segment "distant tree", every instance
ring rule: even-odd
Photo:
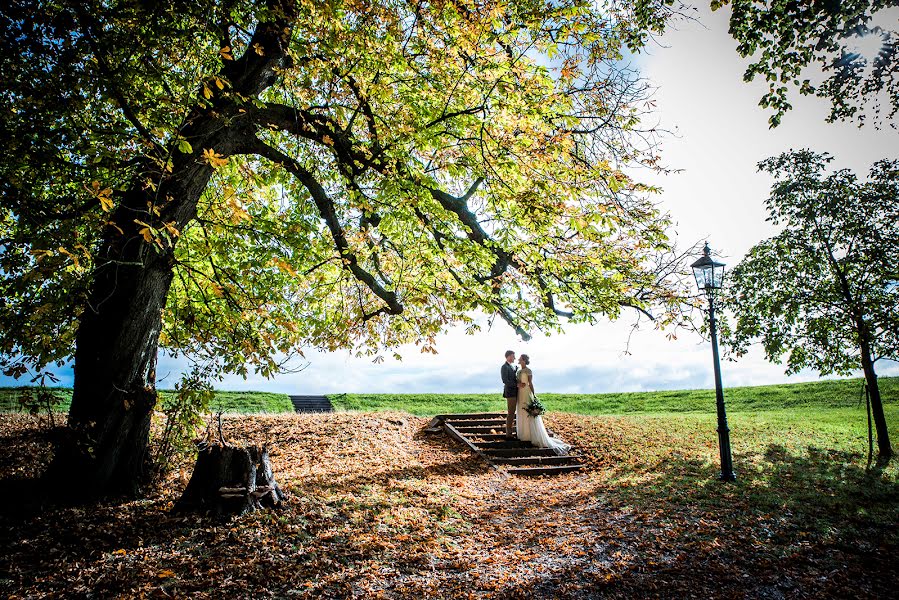
[[[759,75],[769,83],[769,91],[761,98],[760,105],[773,111],[769,121],[772,127],[777,126],[786,112],[792,108],[787,95],[791,88],[804,95],[816,95],[832,102],[828,121],[853,120],[864,124],[872,115],[875,125],[883,121],[892,122],[899,111],[899,31],[872,24],[872,17],[879,11],[899,6],[898,0],[715,0],[710,4],[713,10],[730,5],[732,12],[729,32],[738,43],[737,53],[754,60],[743,76],[749,82]],[[820,83],[813,82],[804,70],[815,62],[821,66],[827,77]]]
[[[74,390],[68,424],[71,435],[48,471],[66,489],[97,495],[136,489],[145,456],[155,391],[157,351],[161,347],[219,367],[216,372],[276,374],[282,358],[306,347],[374,352],[411,341],[434,353],[434,337],[453,323],[475,328],[472,310],[498,316],[521,331],[618,316],[624,306],[672,316],[680,297],[658,259],[668,251],[667,220],[625,168],[656,166],[658,158],[640,119],[652,104],[638,75],[621,67],[622,44],[638,47],[642,38],[634,23],[657,31],[665,19],[666,1],[642,3],[637,16],[627,3],[552,2],[209,0],[178,2],[11,0],[0,5],[0,137],[5,144],[0,160],[0,351],[7,373],[40,372],[49,365],[74,359]]]
[[[888,458],[892,454],[874,365],[880,358],[899,359],[899,161],[879,161],[871,169],[868,181],[860,181],[849,169],[826,173],[831,156],[802,150],[761,161],[760,168],[777,178],[767,203],[771,221],[784,228],[781,233],[754,246],[730,274],[723,305],[737,318],[732,330],[726,330],[727,342],[738,355],[746,351],[750,342],[760,339],[768,359],[778,362],[787,355],[787,374],[808,367],[825,374],[846,374],[861,367],[868,385],[881,458]]]

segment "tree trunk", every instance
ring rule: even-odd
[[[44,480],[54,490],[68,490],[78,501],[109,495],[134,494],[140,486],[149,438],[150,420],[156,400],[155,371],[163,311],[173,276],[175,240],[159,243],[143,238],[141,221],[161,231],[167,223],[182,231],[196,216],[196,207],[214,171],[201,154],[208,149],[226,157],[240,152],[245,138],[252,136],[256,126],[246,118],[246,108],[233,98],[257,96],[277,79],[277,69],[289,64],[286,49],[290,34],[289,22],[295,7],[291,1],[273,3],[281,17],[267,23],[258,23],[249,48],[242,58],[224,63],[221,74],[232,83],[234,95],[215,95],[197,104],[179,134],[195,148],[191,154],[175,152],[165,158],[166,170],[160,172],[158,159],[146,158],[127,191],[117,196],[118,205],[104,234],[89,298],[79,319],[75,353],[74,386],[67,438],[60,444]],[[156,182],[155,189],[147,181]]]
[[[141,482],[149,436],[151,415],[156,402],[155,373],[162,316],[173,275],[174,247],[147,242],[139,233],[133,214],[147,211],[148,194],[139,189],[127,192],[112,219],[121,230],[110,228],[106,235],[89,300],[80,318],[76,341],[73,394],[69,417],[69,434],[57,451],[47,475],[48,484],[72,491],[76,500],[103,496],[136,493]],[[188,172],[179,185],[166,186],[178,199],[167,207],[169,212],[195,209],[197,200],[208,182],[209,173]]]
[[[161,231],[168,222],[180,231],[196,217],[196,207],[212,176],[213,168],[193,155],[182,154],[173,160],[173,171],[153,190],[143,182],[154,174],[149,168],[122,196],[103,237],[91,293],[80,317],[76,340],[73,393],[69,416],[69,434],[55,454],[45,480],[52,488],[69,490],[76,501],[111,495],[135,495],[142,483],[152,412],[156,402],[156,365],[163,312],[173,276],[175,239],[147,241],[142,234],[143,222]],[[238,139],[236,133],[224,127],[218,118],[200,116],[185,131],[201,148],[214,148],[224,156],[233,152]]]
[[[278,507],[285,497],[274,478],[267,450],[264,446],[244,448],[222,445],[214,445],[200,449],[190,482],[175,507],[175,511],[194,511],[207,512],[217,516],[241,515],[264,507]]]
[[[878,461],[888,460],[893,455],[889,438],[889,434],[884,412],[876,374],[871,356],[869,345],[864,340],[861,349],[861,361],[867,387],[869,392],[873,419],[877,435],[878,449]]]

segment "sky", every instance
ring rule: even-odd
[[[696,14],[696,20],[683,22],[663,36],[650,51],[635,58],[635,65],[656,87],[657,121],[673,133],[662,140],[663,161],[678,173],[651,179],[664,189],[656,200],[672,217],[678,237],[686,245],[705,239],[729,266],[735,266],[753,245],[774,233],[763,208],[772,180],[755,169],[760,160],[793,149],[808,148],[833,154],[836,168],[849,168],[864,176],[872,163],[880,158],[897,158],[896,131],[825,123],[829,105],[817,98],[793,97],[793,108],[774,131],[768,128],[768,112],[756,105],[767,87],[761,82],[747,84],[741,79],[747,62],[735,53],[736,44],[727,33],[728,11],[709,12],[707,6]],[[369,358],[357,359],[346,353],[308,353],[305,369],[269,380],[259,377],[228,377],[215,386],[220,389],[269,391],[301,394],[340,393],[501,393],[499,370],[506,349],[530,354],[536,391],[586,393],[713,388],[711,345],[697,335],[681,332],[675,341],[646,325],[632,334],[631,326],[637,315],[624,312],[619,322],[567,327],[564,335],[538,336],[524,343],[501,321],[471,337],[456,329],[438,339],[438,355],[422,354],[414,347],[401,349],[402,362],[387,357],[378,365]],[[769,363],[757,348],[737,361],[721,364],[724,387],[815,380],[818,374],[809,370],[787,378],[783,366]],[[159,388],[173,387],[186,363],[161,355],[158,366]],[[879,375],[899,375],[899,363],[878,363]],[[71,371],[60,371],[60,385],[71,385]],[[0,376],[0,385],[16,384]]]

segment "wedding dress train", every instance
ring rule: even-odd
[[[535,417],[528,414],[526,410],[533,395],[529,385],[518,389],[518,399],[516,413],[516,433],[519,440],[524,441],[530,441],[534,447],[551,448],[560,454],[566,454],[570,450],[570,446],[555,438],[550,437],[544,425],[540,415]],[[521,383],[530,384],[530,370],[522,370],[519,375]]]

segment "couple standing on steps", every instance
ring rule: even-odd
[[[522,354],[518,360],[520,368],[516,369],[512,365],[515,360],[515,352],[509,349],[505,354],[505,361],[501,368],[501,376],[504,386],[503,395],[507,402],[506,437],[511,440],[516,438],[521,441],[529,441],[533,446],[551,448],[560,454],[566,454],[571,447],[559,440],[549,437],[540,415],[535,416],[528,413],[527,408],[535,397],[533,383],[533,374],[529,366],[530,360],[527,354]],[[512,425],[514,419],[516,435],[512,435]]]

